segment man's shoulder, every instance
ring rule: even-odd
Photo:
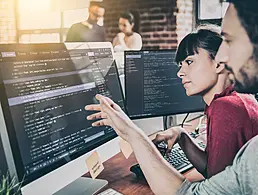
[[[73,25],[69,28],[74,29],[81,29],[83,26],[84,25],[80,22],[72,24]]]
[[[257,171],[258,169],[258,135],[256,135],[256,136],[249,140],[238,152],[235,157],[233,165],[234,164],[239,164],[240,162],[240,169],[245,169],[249,166],[255,166],[255,169],[257,169],[252,171]]]
[[[75,23],[71,26],[80,26],[84,25],[80,22],[76,23]]]
[[[258,154],[258,135],[254,137],[245,144],[247,145],[243,146],[243,147],[246,152],[247,154],[248,152],[251,156],[255,156],[258,157],[257,155],[253,155],[256,154]]]

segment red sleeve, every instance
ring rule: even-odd
[[[208,153],[207,172],[207,176],[210,177],[221,171],[225,169],[226,166],[231,165],[236,154],[246,141],[245,140],[245,124],[248,119],[247,112],[243,103],[235,98],[229,98],[226,97],[217,99],[213,103],[213,107],[210,118],[209,127],[209,135],[207,141]]]

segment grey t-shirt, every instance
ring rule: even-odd
[[[75,25],[74,23],[68,31],[67,35],[66,42],[105,42],[106,40],[105,28],[97,24],[93,24],[91,29],[87,26],[81,23],[76,23]]]
[[[209,179],[204,180],[200,182],[190,183],[189,181],[185,180],[181,187],[175,195],[258,195],[258,136],[256,136],[243,146],[234,159],[232,166],[228,166],[225,170],[217,174]]]

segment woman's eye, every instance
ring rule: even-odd
[[[191,60],[187,60],[185,61],[188,65],[192,64],[193,61]]]
[[[232,43],[231,42],[231,41],[227,39],[224,41],[228,44]]]

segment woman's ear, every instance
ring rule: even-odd
[[[225,64],[223,63],[216,63],[215,61],[216,65],[216,73],[218,74],[222,73],[225,69]]]

